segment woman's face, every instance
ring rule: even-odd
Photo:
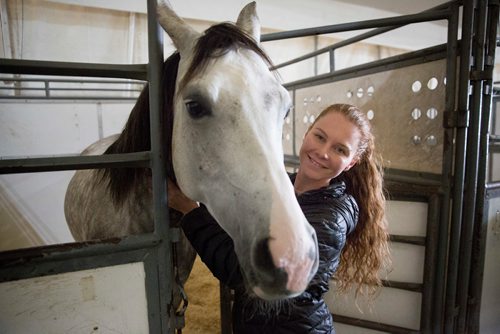
[[[300,165],[299,172],[303,178],[317,187],[322,187],[327,185],[331,179],[337,176],[342,172],[352,167],[357,161],[356,153],[361,136],[360,130],[342,114],[337,112],[330,112],[318,120],[310,130],[306,133],[299,153]]]

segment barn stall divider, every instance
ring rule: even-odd
[[[62,332],[79,331],[91,332],[112,331],[114,328],[99,328],[97,320],[104,314],[115,316],[116,329],[127,327],[131,332],[174,333],[176,328],[182,328],[183,316],[175,316],[175,310],[171,307],[174,269],[172,264],[171,243],[177,241],[180,231],[169,227],[166,203],[166,180],[165,143],[161,141],[164,121],[160,111],[160,83],[163,61],[163,34],[156,20],[156,0],[147,0],[148,22],[148,41],[149,63],[136,65],[76,63],[0,59],[0,73],[137,79],[149,82],[149,95],[151,135],[151,151],[103,156],[55,156],[31,158],[5,158],[0,161],[1,174],[41,172],[111,167],[146,167],[151,169],[153,181],[154,233],[104,241],[66,244],[2,252],[0,256],[0,285],[4,297],[1,303],[11,303],[14,313],[9,320],[9,314],[2,314],[2,331],[9,332],[20,328],[30,333],[48,331],[55,323]],[[94,305],[86,310],[75,305],[83,296],[72,294],[76,286],[86,300],[91,300],[99,293],[105,294],[110,305]],[[24,295],[32,304],[28,310],[15,309],[13,301],[22,300]],[[50,294],[53,289],[61,290],[63,295],[56,293],[43,300],[43,292]],[[41,317],[38,323],[26,321],[27,317]],[[125,300],[123,296],[133,297]]]
[[[487,230],[498,217],[500,186],[486,177],[487,166],[491,161],[486,153],[491,150],[488,122],[491,116],[492,80],[498,20],[498,1],[452,1],[419,14],[262,35],[263,42],[352,30],[375,29],[277,66],[278,68],[328,52],[330,61],[330,73],[286,84],[295,106],[285,125],[283,137],[286,164],[291,168],[297,168],[297,155],[302,136],[319,111],[328,104],[342,102],[358,105],[370,115],[378,146],[387,165],[385,180],[389,198],[388,209],[394,267],[373,307],[376,312],[359,313],[352,299],[342,302],[333,293],[328,295],[338,333],[372,333],[376,331],[395,333],[475,333],[494,321],[482,318],[484,313],[493,313],[480,303],[485,297],[482,272],[487,273]],[[177,317],[169,306],[174,278],[169,241],[175,241],[179,231],[168,227],[165,186],[154,186],[155,230],[151,235],[132,236],[122,239],[59,245],[0,253],[0,286],[7,292],[45,284],[57,276],[61,286],[77,284],[87,297],[91,298],[98,279],[106,287],[114,286],[117,275],[128,275],[129,288],[139,291],[136,297],[147,312],[141,313],[137,329],[156,333],[173,332],[182,326],[183,316]],[[1,73],[128,78],[148,81],[150,86],[151,126],[152,151],[119,155],[83,157],[49,157],[0,160],[0,172],[5,174],[125,166],[151,167],[155,185],[165,185],[166,177],[161,153],[166,149],[161,141],[162,117],[159,111],[159,75],[163,57],[160,31],[155,18],[155,1],[148,0],[149,65],[108,65],[59,63],[2,59],[0,65]],[[448,23],[448,39],[446,44],[340,70],[335,70],[335,50],[406,24],[445,19]],[[221,286],[222,333],[230,333],[230,291]],[[461,7],[463,11],[461,26],[458,19]],[[105,309],[89,311],[92,316]],[[137,312],[126,308],[125,312]]]

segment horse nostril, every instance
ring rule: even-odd
[[[259,241],[255,247],[254,262],[257,267],[266,271],[273,270],[275,269],[275,267],[269,247],[269,238],[266,238]]]
[[[288,279],[288,275],[286,271],[282,268],[278,268],[275,264],[270,250],[269,244],[270,238],[266,238],[259,241],[254,249],[253,259],[254,264],[257,269],[258,267],[258,277],[261,281],[263,283],[276,287],[281,287],[286,286]]]

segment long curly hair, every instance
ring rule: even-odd
[[[374,297],[382,284],[380,276],[380,268],[388,268],[391,262],[388,243],[389,237],[385,212],[385,197],[383,185],[383,171],[380,157],[375,152],[375,145],[370,123],[365,114],[355,106],[347,104],[333,104],[322,111],[315,121],[329,113],[336,112],[343,115],[358,128],[361,134],[361,139],[356,153],[357,163],[350,169],[339,176],[346,182],[347,192],[354,197],[359,207],[359,217],[357,225],[354,231],[348,235],[345,246],[341,254],[340,264],[335,276],[338,291],[342,293],[346,291],[356,284],[356,297],[360,294],[370,297]]]

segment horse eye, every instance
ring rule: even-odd
[[[209,109],[205,108],[203,105],[196,101],[190,101],[185,103],[186,108],[190,116],[195,119],[198,119],[211,114]]]

